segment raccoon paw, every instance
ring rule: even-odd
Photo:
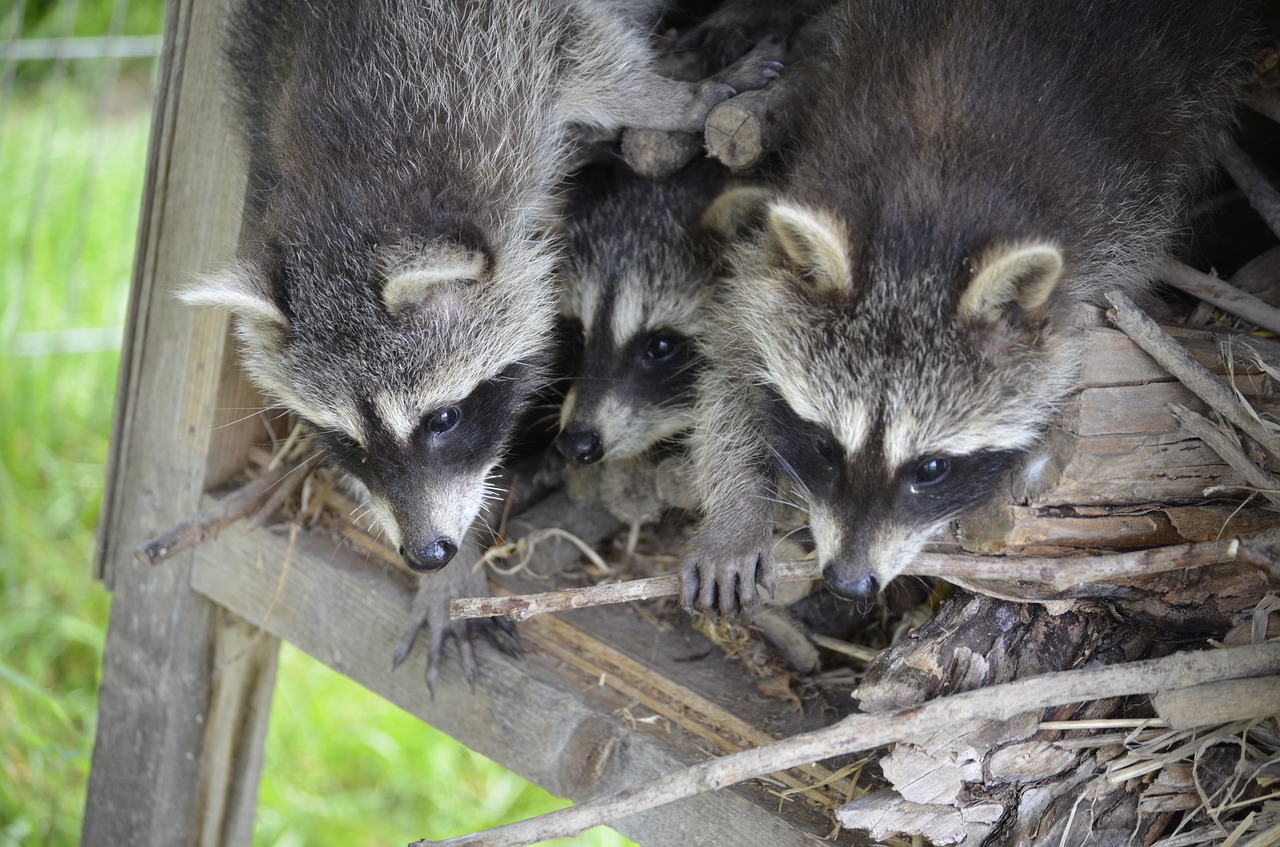
[[[772,595],[775,588],[774,562],[771,547],[767,544],[733,552],[719,551],[713,552],[695,542],[693,549],[683,565],[680,576],[682,604],[687,611],[699,611],[710,615],[717,619],[732,619],[750,614],[760,602],[756,587],[758,583]]]
[[[783,67],[780,50],[771,50],[761,45],[712,78],[717,81],[732,88],[735,94],[764,88],[773,80],[778,78]]]
[[[477,681],[478,669],[472,642],[477,635],[482,636],[502,652],[512,656],[520,654],[520,640],[514,624],[506,619],[495,618],[476,620],[454,621],[450,620],[449,605],[453,599],[466,596],[486,596],[490,593],[483,572],[472,572],[470,562],[462,561],[436,572],[424,574],[420,577],[409,621],[393,657],[393,670],[399,667],[410,655],[420,632],[425,631],[427,638],[426,682],[430,695],[434,698],[445,641],[451,639],[455,642],[470,687],[474,690]]]

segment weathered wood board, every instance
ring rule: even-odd
[[[581,799],[612,791],[666,773],[726,746],[763,740],[762,723],[773,735],[794,732],[805,720],[783,701],[766,702],[719,653],[690,642],[690,634],[661,635],[629,609],[592,610],[522,624],[528,654],[515,660],[479,642],[479,683],[472,693],[455,654],[448,649],[434,701],[424,685],[424,654],[420,649],[393,673],[390,659],[408,618],[413,588],[412,574],[317,535],[299,532],[292,546],[287,535],[267,528],[248,533],[236,526],[195,551],[194,590],[279,638],[284,639],[475,749],[562,796]],[[801,798],[782,801],[759,786],[700,796],[617,824],[617,829],[651,847],[666,845],[800,845],[828,832],[831,820]],[[674,710],[700,711],[692,733],[662,712]],[[706,688],[675,700],[663,697],[692,680]],[[424,790],[449,791],[448,786],[433,786],[430,774],[396,776],[421,780]],[[684,670],[678,683],[667,676],[678,666]],[[416,831],[405,838],[441,835]],[[859,844],[846,834],[838,843]]]
[[[1074,547],[1136,548],[1203,540],[1277,524],[1277,515],[1258,508],[1238,509],[1243,478],[1201,441],[1182,430],[1166,406],[1175,402],[1203,412],[1205,405],[1117,329],[1090,327],[1084,331],[1085,359],[1080,392],[1065,406],[1041,447],[993,501],[959,521],[957,540],[967,551],[987,553]],[[1280,415],[1280,396],[1273,382],[1252,365],[1252,347],[1273,363],[1280,360],[1280,345],[1269,339],[1222,335],[1203,330],[1166,327],[1200,362],[1232,383],[1263,415]],[[1204,492],[1222,486],[1217,503]]]
[[[234,247],[244,189],[243,168],[230,130],[217,39],[228,3],[179,1],[170,6],[148,165],[95,570],[114,594],[104,653],[96,735],[82,835],[82,845],[165,847],[176,844],[249,844],[255,811],[261,755],[278,645],[274,638],[245,633],[245,625],[190,590],[190,554],[151,570],[136,563],[133,553],[140,541],[198,508],[210,464],[242,466],[248,445],[242,433],[216,427],[239,390],[222,382],[228,366],[226,318],[181,306],[173,297],[174,286],[226,259]],[[213,675],[219,655],[245,654],[240,674]]]

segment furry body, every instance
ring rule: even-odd
[[[592,167],[577,176],[566,205],[564,226],[567,258],[560,277],[562,314],[582,328],[582,346],[575,377],[561,410],[559,448],[571,460],[582,464],[635,457],[692,426],[693,389],[699,357],[695,341],[704,333],[717,252],[708,232],[700,224],[701,215],[726,182],[722,167],[702,159],[663,181],[647,180],[613,166]]]
[[[227,54],[250,160],[246,239],[235,263],[182,293],[186,301],[232,310],[248,372],[269,395],[316,427],[334,459],[363,485],[390,539],[414,569],[430,570],[447,564],[486,496],[486,482],[533,392],[542,386],[556,304],[552,273],[558,255],[546,233],[557,208],[556,188],[577,143],[590,133],[609,134],[628,124],[667,129],[698,129],[709,107],[733,91],[721,83],[697,85],[666,80],[649,71],[649,49],[636,19],[611,13],[607,5],[556,0],[472,2],[245,0],[233,15]]]
[[[682,571],[685,604],[730,613],[755,601],[755,583],[773,584],[769,531],[779,478],[788,478],[807,502],[819,556],[831,587],[848,596],[867,596],[899,573],[936,529],[987,496],[1000,476],[1041,436],[1059,402],[1072,390],[1079,359],[1070,325],[1071,306],[1109,289],[1143,286],[1157,261],[1177,245],[1183,210],[1200,189],[1230,126],[1230,114],[1248,72],[1242,13],[1236,4],[1153,0],[1027,4],[988,0],[929,3],[851,0],[829,16],[830,48],[806,63],[803,87],[820,92],[795,143],[785,187],[771,195],[744,194],[722,200],[751,224],[741,227],[711,340],[711,363],[700,385],[693,453],[707,515]]]

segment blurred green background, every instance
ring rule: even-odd
[[[110,597],[91,577],[93,534],[101,503],[113,399],[143,176],[156,62],[154,56],[103,58],[104,43],[101,36],[159,36],[165,5],[159,0],[21,0],[0,5],[0,386],[0,846],[78,844],[96,717],[96,696]],[[533,815],[564,804],[286,645],[280,663],[253,844],[262,846],[393,845],[418,837],[442,838]],[[601,829],[561,844],[627,845],[613,832]],[[132,52],[148,53],[159,41],[127,41]]]

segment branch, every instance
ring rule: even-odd
[[[300,461],[282,464],[273,469],[265,470],[262,474],[196,514],[191,515],[145,542],[135,552],[135,557],[143,564],[150,566],[216,537],[220,531],[242,517],[246,517],[265,504],[274,504],[273,509],[284,499],[272,491],[278,486],[293,489],[306,475],[301,469],[316,459],[319,454],[313,454]]]
[[[1254,463],[1231,436],[1214,425],[1209,419],[1178,404],[1169,404],[1170,411],[1183,429],[1201,440],[1242,476],[1250,486],[1275,505],[1280,506],[1280,479]]]
[[[764,89],[742,93],[719,104],[712,109],[707,118],[704,131],[708,154],[735,171],[743,171],[760,163],[769,152],[782,146],[789,130],[789,124],[794,119],[792,106],[796,98],[793,77],[783,76]]]
[[[1221,155],[1221,162],[1233,180],[1244,193],[1250,204],[1269,226],[1273,233],[1280,237],[1280,194],[1240,147],[1233,142],[1229,142]]]
[[[1280,333],[1280,310],[1237,286],[1208,275],[1175,260],[1166,260],[1159,269],[1160,278],[1170,285],[1261,328]]]
[[[1199,542],[1124,553],[1079,557],[1010,557],[920,553],[903,573],[907,575],[1044,584],[1062,592],[1081,585],[1142,577],[1150,574],[1235,561],[1239,546],[1248,539],[1254,544],[1280,543],[1280,530],[1266,530],[1246,537],[1210,542]],[[504,616],[521,621],[538,614],[670,596],[680,593],[677,574],[652,578],[524,595],[455,599],[451,605],[451,619]],[[821,579],[817,561],[811,560],[777,563],[777,582]]]
[[[1108,313],[1108,317],[1135,342],[1188,388],[1216,411],[1257,441],[1273,456],[1280,458],[1280,437],[1247,411],[1229,386],[1196,360],[1125,295],[1117,291],[1106,294],[1113,307]]]
[[[1016,715],[1065,704],[1157,692],[1226,679],[1247,678],[1280,672],[1280,640],[1242,647],[1176,654],[1168,657],[1100,668],[1055,672],[949,696],[882,715],[854,714],[831,726],[716,759],[623,790],[603,798],[483,832],[436,842],[421,839],[409,847],[521,847],[551,838],[571,835],[678,800],[816,761],[880,747],[905,738],[918,737],[943,728],[970,721],[1004,721]]]

